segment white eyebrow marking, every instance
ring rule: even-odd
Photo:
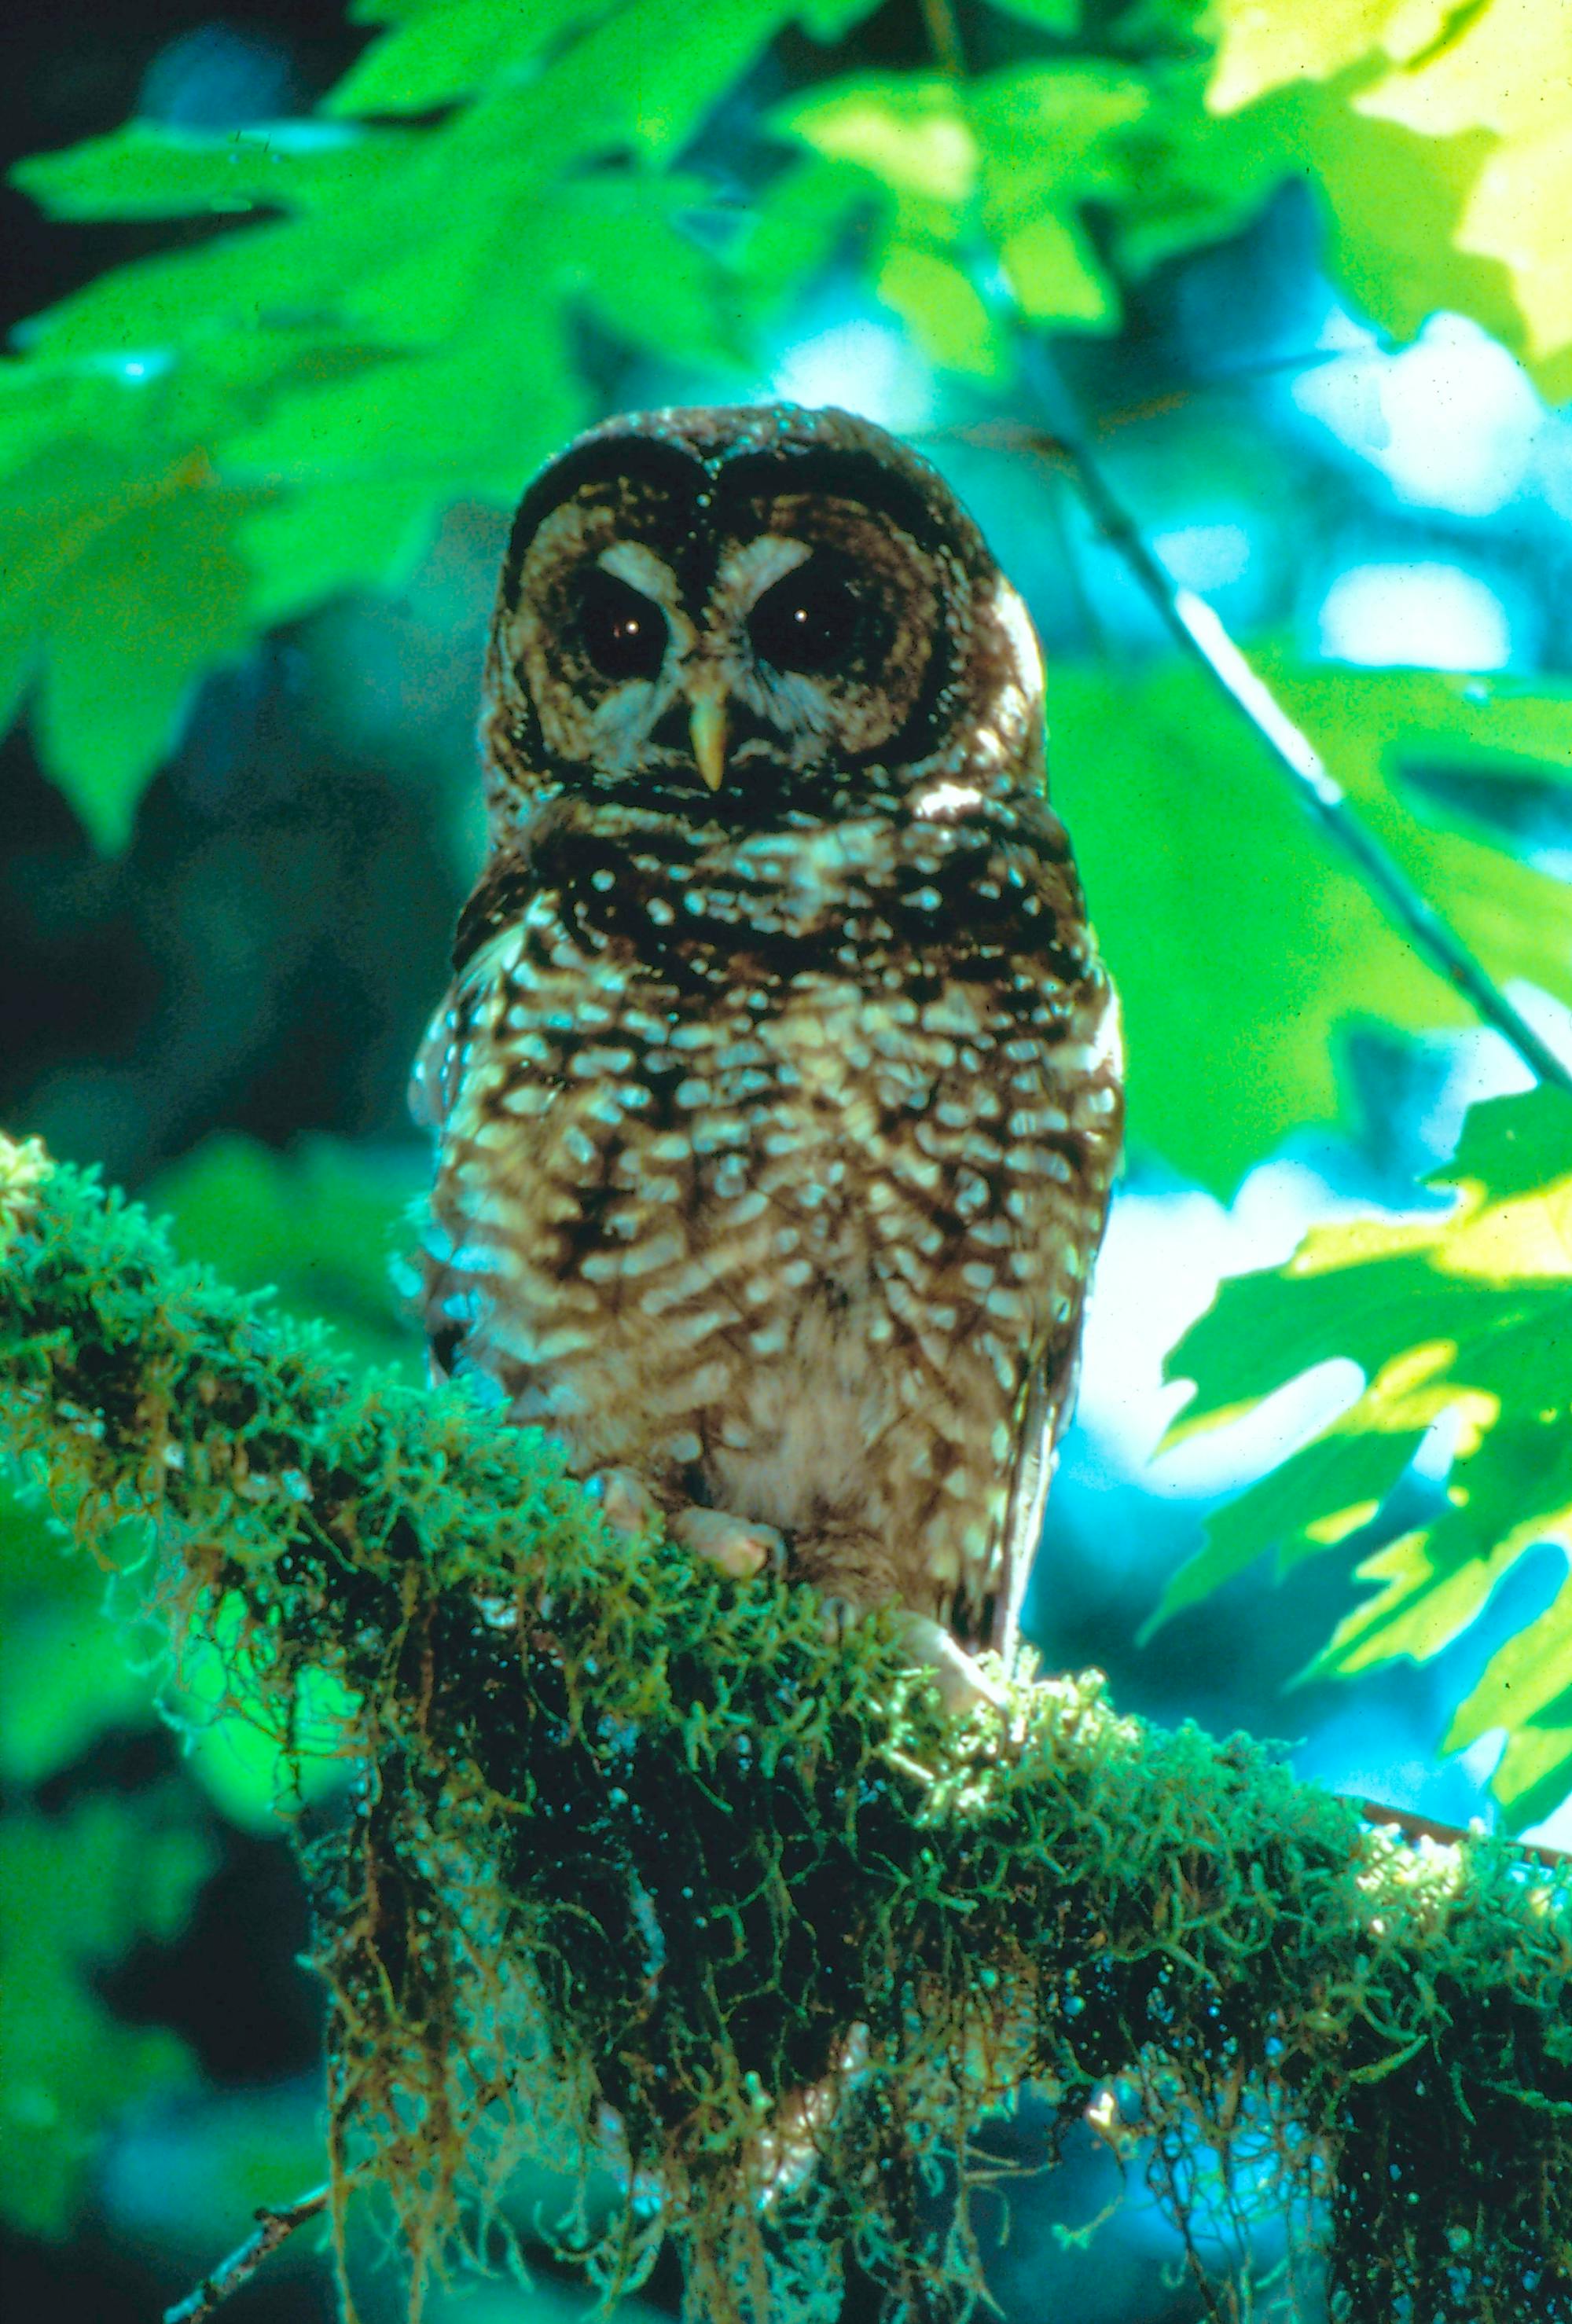
[[[749,610],[772,585],[808,561],[813,553],[810,545],[791,537],[766,533],[727,553],[721,560],[717,570],[716,595],[738,600],[743,610]]]
[[[596,561],[599,567],[665,609],[675,609],[678,603],[678,585],[675,576],[669,566],[643,543],[624,540],[603,550]]]

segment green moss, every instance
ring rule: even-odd
[[[381,2178],[398,2210],[418,2283],[526,2150],[589,2171],[609,2146],[625,2152],[633,2190],[622,2225],[588,2256],[608,2293],[633,2280],[661,2230],[682,2242],[695,2316],[833,2315],[839,2252],[853,2249],[909,2314],[963,2312],[976,2287],[966,2203],[942,2251],[924,2198],[935,2163],[1030,2077],[1064,2129],[1086,2116],[1155,2184],[1198,2249],[1218,2224],[1242,2236],[1253,2202],[1324,2240],[1336,2312],[1351,2319],[1502,2324],[1572,2317],[1572,1900],[1567,1883],[1495,1842],[1410,1847],[1289,1774],[1265,1747],[1118,1717],[1096,1675],[1011,1685],[1011,1711],[948,1723],[876,1619],[832,1646],[808,1590],[727,1584],[669,1545],[609,1536],[539,1434],[501,1427],[457,1393],[351,1376],[318,1335],[173,1262],[156,1229],[89,1177],[0,1146],[0,1387],[5,1441],[89,1545],[129,1515],[150,1545],[146,1580],[180,1633],[222,1634],[237,1690],[299,1752],[304,1674],[328,1670],[355,1705],[337,1743],[360,1763],[353,1817],[302,1851],[319,1919],[316,1961],[329,1991],[332,2166]],[[857,2050],[809,2181],[760,2201],[791,2118],[848,2052]]]

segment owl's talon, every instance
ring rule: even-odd
[[[823,1594],[820,1600],[820,1631],[826,1644],[836,1648],[842,1646],[864,1611],[846,1597],[834,1594]]]
[[[670,1536],[731,1578],[741,1581],[754,1579],[766,1570],[783,1571],[786,1556],[785,1538],[776,1528],[761,1522],[746,1520],[719,1510],[692,1507],[675,1514],[669,1521]]]
[[[610,1468],[596,1471],[584,1481],[585,1493],[599,1504],[603,1517],[613,1530],[628,1535],[643,1534],[657,1526],[661,1514],[660,1505],[649,1487],[634,1471],[625,1468]]]
[[[946,1712],[957,1716],[985,1704],[1003,1713],[1009,1707],[1008,1696],[941,1625],[929,1617],[907,1609],[900,1609],[892,1618],[896,1636],[919,1667],[929,1674]]]

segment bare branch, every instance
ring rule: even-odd
[[[325,2182],[290,2203],[275,2207],[259,2207],[254,2214],[257,2224],[254,2232],[199,2282],[187,2298],[164,2310],[163,2324],[205,2324],[233,2294],[240,2290],[273,2251],[304,2225],[325,2210],[332,2197],[331,2182]]]

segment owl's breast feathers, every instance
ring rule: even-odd
[[[460,924],[455,990],[417,1071],[417,1103],[442,1136],[426,1314],[439,1359],[489,1376],[515,1413],[562,1434],[579,1467],[622,1462],[787,1532],[846,1516],[889,1536],[905,1601],[968,1628],[998,1591],[1022,1515],[1022,1431],[1036,1431],[1041,1470],[1068,1406],[1082,1302],[1118,1148],[1120,1061],[1115,1004],[1091,939],[1064,830],[1040,800],[945,799],[942,785],[917,812],[723,836],[713,824],[558,799],[536,816],[528,847],[495,862]]]

